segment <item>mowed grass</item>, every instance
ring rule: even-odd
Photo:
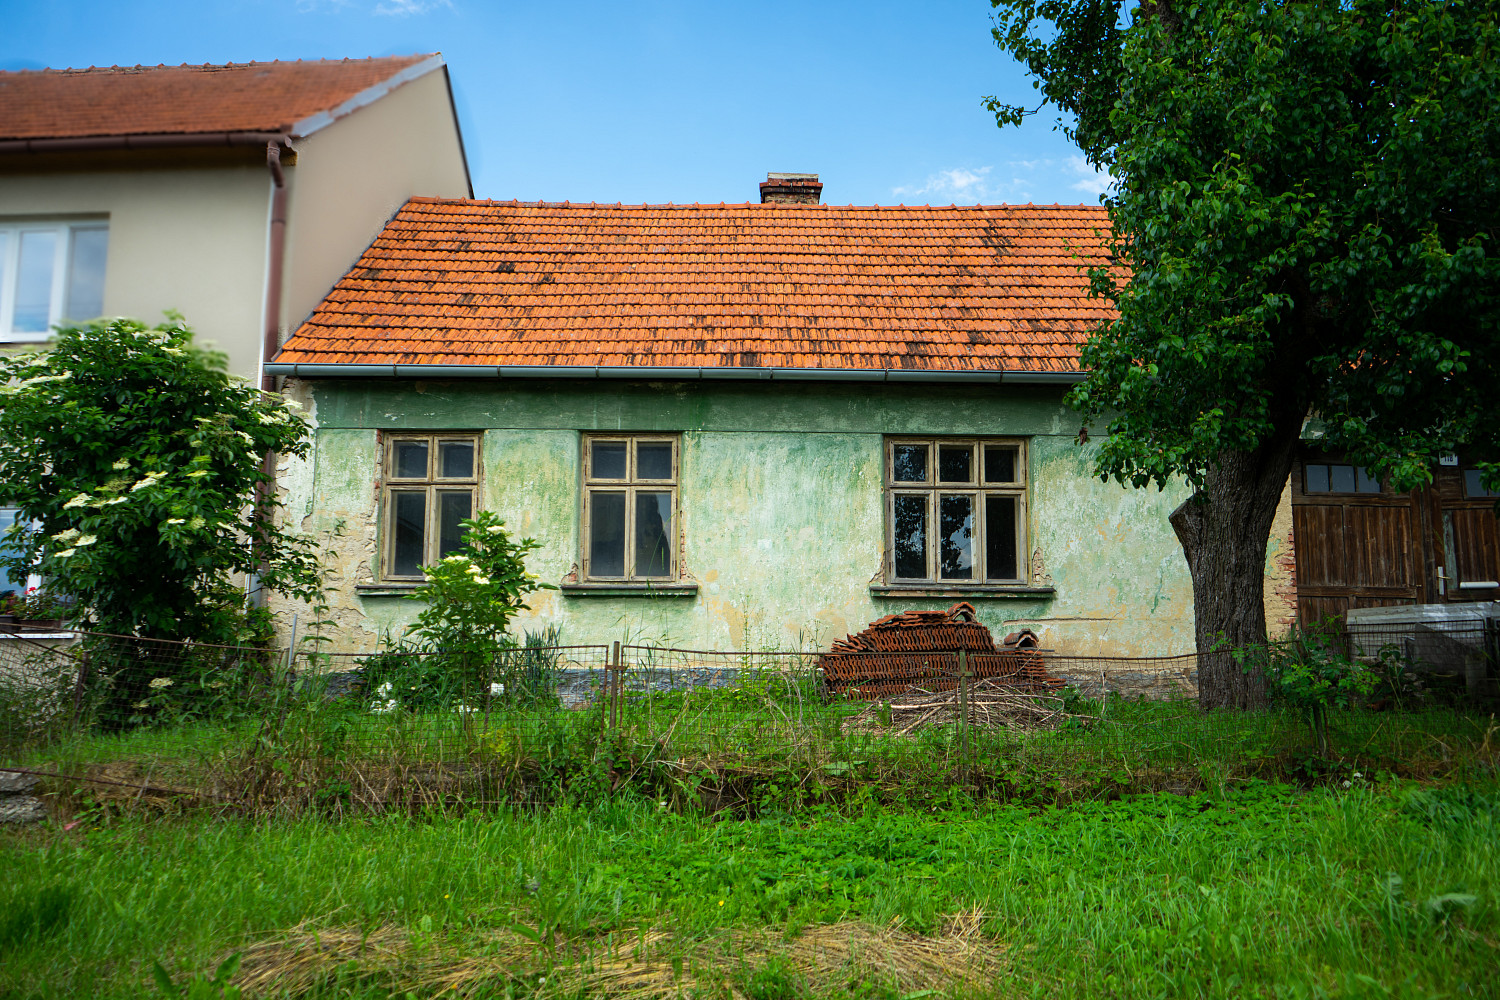
[[[475,973],[449,982],[448,996],[596,995],[562,973],[581,943],[655,940],[699,995],[772,998],[815,996],[1181,997],[1194,996],[1500,996],[1500,783],[1491,776],[1438,787],[1396,783],[1303,791],[1257,782],[1216,795],[1150,795],[1046,809],[954,802],[951,808],[812,810],[742,821],[676,813],[651,800],[617,800],[586,809],[259,823],[202,816],[98,818],[65,832],[55,827],[0,834],[0,997],[159,996],[150,964],[157,960],[179,980],[211,973],[219,960],[300,927],[299,975],[282,981],[262,962],[259,995],[430,996],[437,964],[470,960]],[[978,910],[980,934],[1004,960],[981,976],[917,991],[875,978],[836,984],[802,974],[792,958],[736,957],[734,946],[752,933],[792,943],[829,925],[903,928],[936,939],[950,932],[950,916]],[[378,956],[320,958],[305,931],[388,943]],[[716,941],[720,977],[700,966]],[[500,938],[532,944],[503,950]]]

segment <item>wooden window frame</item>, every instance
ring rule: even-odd
[[[887,586],[902,587],[961,589],[966,587],[1027,586],[1029,582],[1029,481],[1028,442],[1025,438],[892,435],[884,441],[884,573]],[[972,541],[976,573],[970,578],[940,577],[938,534],[941,496],[971,496],[975,528]],[[896,576],[895,516],[896,497],[913,495],[925,496],[928,533],[925,549],[926,575],[921,578]],[[985,505],[991,496],[1015,499],[1016,576],[1007,578],[988,575]],[[938,482],[939,447],[968,446],[971,450],[971,479],[966,482]],[[895,448],[910,445],[927,445],[926,483],[895,480]],[[988,445],[1015,449],[1014,482],[1004,484],[984,482],[984,450]]]
[[[583,434],[581,451],[580,532],[580,562],[583,580],[590,584],[607,584],[648,586],[676,582],[679,576],[681,449],[681,435],[674,433],[621,433],[602,432]],[[635,522],[636,496],[638,492],[656,493],[669,491],[672,521],[668,539],[669,561],[667,576],[646,576],[636,574],[632,526]],[[625,533],[623,575],[596,575],[593,570],[591,555],[592,517],[592,497],[596,494],[625,494]],[[637,475],[637,444],[671,444],[673,476],[669,479],[645,479]],[[592,460],[594,443],[620,442],[626,445],[626,474],[624,478],[602,478],[593,475]]]
[[[388,432],[383,435],[381,465],[382,540],[381,545],[381,579],[390,582],[417,582],[425,580],[424,574],[399,575],[394,572],[396,529],[394,496],[405,493],[424,493],[424,528],[422,565],[432,565],[438,560],[441,531],[438,505],[441,494],[469,492],[471,518],[478,510],[482,434],[478,432],[446,432]],[[446,441],[472,444],[474,457],[471,477],[444,477],[435,475],[440,445]],[[427,474],[419,478],[395,476],[394,455],[398,442],[424,441],[428,446]]]

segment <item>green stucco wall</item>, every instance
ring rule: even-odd
[[[379,430],[482,430],[481,503],[542,544],[528,563],[546,582],[559,583],[579,560],[580,434],[591,430],[680,432],[680,511],[682,576],[700,588],[694,597],[536,595],[519,628],[560,625],[565,642],[605,642],[623,637],[709,649],[821,647],[881,616],[910,608],[941,608],[968,598],[997,636],[1026,625],[1059,651],[1108,655],[1173,654],[1192,650],[1191,588],[1186,566],[1166,517],[1183,491],[1128,490],[1090,477],[1090,449],[1073,443],[1079,425],[1056,388],[903,384],[689,383],[465,381],[299,381],[288,385],[317,425],[313,457],[283,463],[282,484],[289,512],[306,531],[322,533],[342,519],[347,533],[333,544],[335,646],[347,652],[372,648],[387,628],[399,636],[418,605],[407,598],[358,594],[357,584],[377,581]],[[883,542],[883,440],[889,434],[1021,436],[1029,439],[1031,584],[1056,588],[1052,597],[881,597],[869,585],[880,582]]]

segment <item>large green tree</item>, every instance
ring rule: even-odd
[[[1269,532],[1306,418],[1320,417],[1326,441],[1402,490],[1424,485],[1439,455],[1463,447],[1499,483],[1500,244],[1500,2],[1159,0],[995,0],[994,38],[1028,67],[1044,99],[1064,112],[1058,123],[1116,183],[1106,198],[1115,268],[1093,274],[1095,290],[1113,301],[1119,315],[1090,338],[1081,358],[1090,375],[1070,399],[1086,420],[1106,425],[1095,471],[1136,487],[1187,481],[1196,491],[1171,517],[1192,574],[1198,651],[1264,641],[1263,569]],[[1205,706],[1252,706],[1264,699],[1262,683],[1222,655],[1201,661],[1201,700]],[[1002,126],[1028,113],[1001,99],[988,99]]]
[[[0,505],[20,508],[21,515],[4,544],[14,573],[40,572],[49,588],[73,598],[78,623],[116,634],[225,642],[223,609],[236,575],[259,574],[266,587],[314,599],[320,588],[316,548],[308,539],[278,530],[270,514],[275,501],[261,458],[269,451],[298,455],[307,452],[307,423],[279,396],[265,394],[224,372],[221,357],[196,348],[189,328],[175,320],[154,328],[124,319],[60,329],[49,348],[0,360]]]

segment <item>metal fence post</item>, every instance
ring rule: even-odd
[[[88,679],[89,667],[89,653],[87,647],[81,651],[79,668],[75,680],[73,712],[73,728],[76,733],[81,720],[82,699]]]
[[[622,659],[622,644],[617,639],[613,643],[609,679],[609,699],[608,704],[609,728],[614,729],[618,727],[619,718],[620,674]]]

